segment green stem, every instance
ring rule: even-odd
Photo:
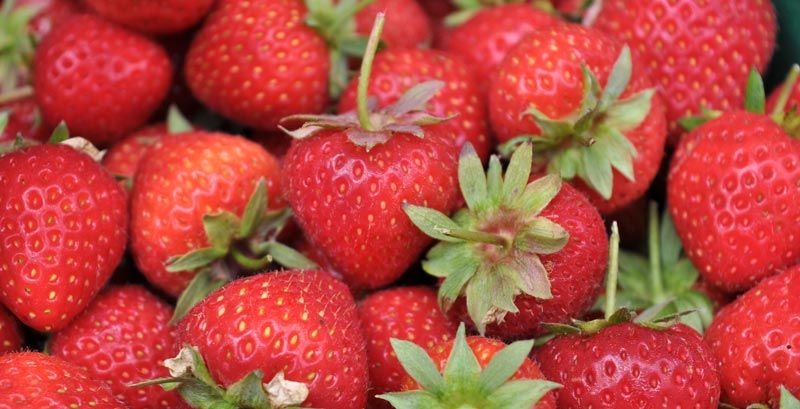
[[[777,103],[771,114],[772,118],[777,119],[782,118],[784,114],[786,106],[800,74],[800,66],[794,63],[783,85],[778,97]]]
[[[359,123],[364,130],[370,131],[374,131],[375,128],[371,121],[367,103],[367,92],[374,59],[380,39],[385,19],[385,14],[381,12],[377,14],[372,30],[369,37],[364,56],[360,70],[357,92],[357,110]]]
[[[235,248],[231,250],[231,254],[235,262],[240,266],[248,270],[253,271],[261,270],[267,267],[272,261],[272,257],[268,254],[258,259],[254,259],[245,255]]]
[[[659,221],[658,204],[652,201],[649,206],[648,229],[648,239],[649,253],[651,290],[656,303],[663,301],[664,292],[661,266],[660,250]]]
[[[618,265],[619,245],[620,239],[617,222],[613,221],[611,228],[611,235],[609,241],[609,248],[608,271],[606,282],[606,295],[604,313],[605,319],[609,319],[615,312],[615,300],[617,288],[618,272]]]
[[[472,242],[477,242],[501,246],[507,249],[511,244],[509,240],[501,236],[483,232],[463,229],[450,229],[442,233],[448,236],[461,239]]]
[[[34,92],[33,87],[29,86],[25,86],[0,94],[0,104],[4,104],[19,99],[27,97],[32,96]]]

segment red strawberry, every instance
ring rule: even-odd
[[[706,333],[706,340],[719,364],[720,379],[722,387],[722,401],[738,407],[746,407],[750,404],[763,403],[777,409],[779,401],[779,389],[782,385],[794,394],[800,393],[800,336],[800,300],[796,296],[800,288],[800,267],[793,267],[777,276],[766,279],[720,311]]]
[[[555,28],[535,32],[524,39],[508,55],[498,69],[498,74],[492,84],[489,103],[491,125],[499,141],[504,142],[516,137],[526,136],[536,144],[536,164],[573,182],[598,208],[602,214],[608,214],[625,206],[644,194],[657,173],[663,154],[666,135],[666,124],[661,99],[656,96],[642,64],[619,42],[594,30],[579,26],[565,24]]]
[[[796,63],[790,70],[784,83],[777,87],[769,96],[766,102],[766,111],[772,113],[773,116],[778,115],[788,115],[792,114],[795,118],[789,118],[795,122],[798,122],[797,118],[797,112],[800,112],[800,82],[798,82],[798,76],[800,76],[800,67]],[[787,130],[791,132],[800,125],[790,123]],[[789,87],[792,91],[784,91],[785,87]]]
[[[633,2],[625,0],[604,0],[593,24],[597,28],[618,37],[641,55],[644,64],[666,104],[669,129],[674,141],[681,132],[676,121],[685,116],[698,114],[702,107],[727,110],[741,106],[744,98],[742,91],[747,79],[749,68],[755,66],[763,73],[775,48],[776,18],[774,9],[770,1],[758,0],[646,0]]]
[[[104,18],[138,31],[149,34],[169,34],[179,32],[188,29],[200,21],[209,11],[215,0],[116,0],[112,1],[102,0],[82,0],[85,5]]]
[[[127,216],[125,195],[112,176],[90,157],[68,146],[62,144],[27,147],[0,157],[0,230],[4,251],[0,253],[0,301],[28,326],[40,331],[56,331],[66,326],[72,318],[85,308],[108,279],[122,258],[126,242]]]
[[[101,382],[89,378],[84,370],[57,358],[34,352],[22,352],[0,356],[0,409],[39,408],[81,408],[104,409],[128,409],[124,404],[116,400],[108,386]]]
[[[88,15],[81,15],[73,18],[56,28],[37,48],[34,82],[37,98],[46,124],[51,127],[65,120],[72,131],[98,144],[107,145],[142,126],[167,94],[171,81],[171,67],[167,55],[158,44],[140,35],[115,26],[96,17]]]
[[[358,311],[366,342],[371,384],[371,395],[401,390],[403,379],[407,376],[391,347],[390,338],[412,341],[430,350],[436,345],[452,338],[457,327],[444,316],[440,311],[435,292],[427,287],[399,287],[374,293],[359,302]],[[388,407],[385,402],[378,399],[370,399],[372,407]]]
[[[393,49],[389,48],[376,56],[370,81],[368,95],[377,97],[379,106],[385,106],[396,102],[411,87],[422,82],[434,80],[444,81],[445,85],[428,103],[428,111],[437,116],[454,118],[436,126],[448,128],[456,135],[455,145],[459,148],[467,141],[473,145],[481,158],[488,158],[491,145],[483,99],[479,91],[477,82],[470,67],[458,57],[441,51],[420,49]],[[354,78],[345,90],[339,104],[339,113],[355,109],[358,78]]]
[[[523,37],[532,32],[541,29],[545,29],[562,24],[560,20],[554,16],[529,4],[507,4],[477,11],[466,21],[450,29],[441,45],[443,49],[460,56],[475,70],[482,93],[487,93],[490,89],[489,84],[491,79],[495,74],[499,65],[507,54]]]
[[[48,139],[49,134],[41,122],[40,112],[35,100],[33,97],[25,97],[4,103],[0,103],[0,111],[9,111],[9,121],[4,130],[0,134],[0,143],[8,141],[14,141],[18,134],[27,139],[43,142]]]
[[[76,1],[72,0],[15,0],[17,7],[30,6],[36,7],[39,11],[30,22],[29,25],[32,30],[34,35],[39,39],[44,38],[50,31],[81,11],[81,8]]]
[[[6,311],[4,307],[0,306],[0,355],[16,351],[22,347],[24,341],[21,329],[17,321],[10,313]]]
[[[181,408],[187,407],[176,392],[167,392],[156,386],[138,389],[127,387],[132,383],[158,376],[168,376],[168,371],[160,364],[163,360],[173,357],[178,350],[173,329],[168,324],[173,311],[171,307],[140,286],[111,287],[101,294],[67,327],[57,333],[50,339],[49,350],[52,355],[85,369],[92,378],[107,383],[116,397],[132,409]]]
[[[383,12],[387,15],[382,40],[389,48],[413,48],[426,45],[430,42],[432,35],[429,19],[417,0],[374,0],[366,7],[355,15],[356,33],[368,36],[376,16],[379,12]]]

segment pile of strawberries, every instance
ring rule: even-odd
[[[776,14],[770,0],[563,0],[559,1],[401,0],[4,0],[0,12],[0,409],[42,408],[373,409],[800,408],[800,225],[800,67],[796,66],[769,96],[761,80],[775,48]]]

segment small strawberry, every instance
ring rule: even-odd
[[[9,112],[8,122],[5,128],[0,134],[0,143],[14,141],[18,135],[27,140],[42,142],[46,141],[49,135],[41,120],[39,109],[34,97],[29,96],[5,102],[0,102],[0,112]]]
[[[178,325],[178,339],[185,347],[176,358],[165,362],[173,377],[154,381],[149,383],[179,383],[177,389],[187,403],[194,407],[215,408],[250,407],[261,408],[308,407],[328,409],[362,409],[366,405],[368,373],[364,344],[353,299],[345,285],[322,272],[292,270],[247,277],[233,282],[213,293],[199,304]],[[235,402],[261,402],[257,404],[233,406]]]
[[[4,251],[0,252],[0,301],[27,325],[39,331],[56,331],[66,326],[72,318],[85,308],[108,279],[121,259],[126,245],[127,216],[125,194],[114,179],[92,157],[64,144],[49,144],[28,147],[0,156],[0,230]]]
[[[0,304],[0,355],[5,354],[19,350],[22,346],[24,341],[22,331],[19,324],[14,316],[7,311]]]
[[[293,119],[308,120],[302,127],[289,133],[296,138],[284,160],[284,185],[296,219],[313,246],[318,247],[351,285],[360,288],[375,288],[389,284],[401,276],[430,242],[429,238],[415,228],[403,213],[402,204],[406,202],[428,206],[446,212],[450,211],[456,199],[455,177],[457,164],[454,137],[448,128],[429,126],[441,120],[421,111],[428,100],[444,85],[440,82],[428,82],[413,87],[394,104],[373,112],[367,106],[367,86],[384,16],[379,14],[361,69],[361,83],[358,90],[356,111],[337,116],[299,116]]]
[[[394,338],[411,341],[429,350],[438,344],[452,338],[457,327],[439,310],[435,291],[425,287],[399,287],[373,293],[361,301],[358,306],[358,312],[365,338],[370,373],[371,395],[386,393],[400,390],[406,375],[391,346],[390,339]],[[379,399],[370,398],[371,407],[387,407],[386,402]]]
[[[484,101],[471,68],[460,58],[442,51],[425,49],[390,49],[377,53],[369,83],[368,94],[377,98],[378,105],[382,107],[396,102],[406,92],[416,84],[436,80],[442,81],[446,84],[438,93],[431,98],[426,108],[433,115],[453,118],[436,126],[448,128],[456,135],[455,145],[460,149],[465,142],[470,142],[475,148],[481,158],[485,160],[488,156],[491,149],[491,139],[489,135]],[[356,108],[358,78],[354,78],[345,90],[339,103],[338,112],[346,112]]]
[[[555,403],[551,391],[559,385],[545,380],[537,365],[528,356],[534,341],[520,341],[507,346],[502,341],[481,337],[465,337],[465,325],[461,324],[454,340],[442,342],[427,351],[414,343],[398,339],[390,340],[395,352],[408,374],[404,380],[403,392],[383,394],[377,397],[387,400],[396,408],[439,408],[524,409],[555,409]]]
[[[125,405],[116,399],[107,385],[102,382],[90,378],[84,370],[55,357],[33,352],[22,352],[0,356],[0,409],[38,408],[81,408],[104,409],[128,409]]]
[[[187,29],[198,23],[209,12],[215,0],[82,0],[87,7],[106,19],[144,33],[160,35],[176,33]]]
[[[522,338],[540,335],[542,322],[562,322],[585,313],[593,303],[600,289],[607,256],[605,229],[597,210],[582,195],[569,185],[562,185],[558,176],[550,175],[530,181],[532,149],[530,144],[523,144],[514,152],[504,177],[498,157],[492,156],[486,176],[480,160],[468,144],[462,152],[459,167],[459,182],[468,208],[457,211],[452,219],[437,211],[408,204],[404,206],[409,217],[423,232],[441,241],[429,251],[421,266],[426,272],[442,279],[438,297],[445,310],[465,321],[471,321],[480,332],[503,338]]]
[[[171,65],[165,52],[158,44],[142,36],[111,24],[97,17],[89,15],[82,15],[72,18],[58,27],[38,46],[35,58],[34,87],[46,126],[53,126],[65,120],[74,132],[97,144],[108,145],[143,125],[165,97],[171,83]]]
[[[376,16],[380,12],[387,14],[382,40],[389,48],[414,48],[429,44],[432,37],[430,22],[421,5],[415,0],[374,0],[362,10],[355,14],[356,32],[365,36],[369,35]]]
[[[62,359],[86,370],[93,379],[107,383],[116,397],[133,409],[178,408],[186,407],[176,392],[167,392],[157,386],[135,389],[127,385],[157,376],[168,376],[168,371],[160,364],[163,360],[173,357],[178,350],[173,329],[168,325],[172,312],[172,308],[140,286],[129,285],[121,287],[111,287],[98,296],[70,325],[52,336],[49,342],[49,351],[51,355]]]
[[[569,180],[589,197],[602,214],[608,214],[629,204],[644,194],[656,175],[663,155],[666,136],[666,124],[661,99],[656,96],[642,64],[630,53],[629,49],[607,35],[585,27],[564,24],[557,27],[533,33],[520,42],[500,65],[489,96],[490,122],[499,142],[530,139],[535,145],[535,161],[538,166]]]
[[[780,121],[786,131],[792,134],[797,134],[800,129],[800,115],[797,114],[800,112],[800,81],[797,80],[800,75],[800,66],[795,63],[791,68],[784,82],[771,93],[766,101],[766,111],[772,113],[773,117]],[[792,91],[783,91],[787,86]]]
[[[775,47],[776,28],[776,15],[771,2],[762,0],[645,0],[633,2],[626,0],[604,0],[595,6],[600,8],[592,24],[596,28],[616,36],[636,51],[658,90],[666,105],[666,112],[672,142],[676,141],[682,130],[678,127],[677,120],[685,116],[699,114],[702,108],[729,110],[740,106],[745,99],[742,91],[747,79],[749,67],[756,66],[762,73],[769,62]]]

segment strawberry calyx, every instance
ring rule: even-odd
[[[445,27],[453,27],[461,25],[465,23],[482,10],[492,7],[496,7],[508,4],[521,4],[528,3],[530,6],[554,15],[558,14],[555,8],[549,0],[535,0],[528,2],[521,0],[454,0],[453,3],[458,10],[446,16],[444,20]]]
[[[781,385],[779,389],[779,400],[777,408],[780,409],[800,409],[800,400],[791,393],[785,386]],[[745,409],[770,409],[773,407],[767,403],[757,403],[748,405]],[[724,403],[720,403],[719,409],[740,409],[734,406]]]
[[[778,95],[778,100],[773,110],[769,116],[777,123],[790,135],[796,138],[800,138],[800,113],[797,112],[800,108],[796,105],[792,105],[787,111],[787,104],[790,96],[797,82],[800,75],[800,66],[794,64],[787,76]]]
[[[107,151],[98,149],[92,142],[82,137],[72,137],[66,124],[63,120],[53,131],[47,143],[50,144],[61,144],[69,146],[74,149],[89,156],[96,162],[100,162],[103,158]],[[18,134],[13,142],[0,143],[0,155],[40,144],[38,141],[23,138],[21,134]],[[8,124],[10,113],[6,112],[0,112],[0,132],[2,132]]]
[[[539,214],[561,190],[561,179],[555,175],[549,175],[528,183],[531,173],[532,146],[526,143],[519,146],[512,156],[504,177],[498,156],[490,157],[488,172],[484,174],[482,162],[470,144],[464,145],[459,162],[459,183],[468,208],[460,210],[451,218],[436,210],[408,204],[402,206],[412,222],[427,235],[440,241],[427,254],[422,266],[427,273],[444,279],[439,290],[439,300],[444,310],[448,310],[458,297],[465,296],[468,313],[480,333],[484,333],[487,324],[502,322],[506,314],[520,312],[513,302],[518,295],[524,294],[541,299],[553,298],[548,273],[539,256],[559,252],[566,244],[570,236],[563,227]]]
[[[546,393],[561,386],[550,381],[535,379],[511,380],[512,376],[519,370],[533,347],[533,341],[516,341],[495,354],[487,366],[482,369],[474,353],[467,343],[464,323],[459,326],[444,372],[440,373],[436,365],[425,350],[412,342],[392,338],[390,342],[403,368],[421,386],[419,390],[389,393],[376,396],[389,402],[394,408],[401,409],[433,408],[452,409],[485,409],[532,408]]]
[[[21,84],[29,83],[33,59],[35,43],[34,38],[29,28],[29,22],[41,11],[40,7],[26,5],[17,7],[15,0],[5,0],[0,9],[0,90],[6,92],[15,89]]]
[[[619,98],[627,87],[632,73],[632,62],[630,49],[625,46],[613,66],[605,89],[601,89],[597,78],[586,66],[582,67],[584,90],[583,99],[580,107],[570,115],[557,119],[549,118],[532,105],[522,116],[531,116],[541,131],[541,135],[521,135],[507,142],[499,149],[505,153],[512,151],[516,145],[528,141],[534,145],[534,161],[539,167],[546,167],[548,173],[559,174],[565,181],[578,177],[608,201],[613,191],[613,170],[617,171],[630,181],[634,180],[633,162],[637,155],[636,149],[623,134],[638,127],[648,117],[655,88],[649,88],[624,99]]]
[[[225,389],[214,381],[200,353],[195,347],[187,345],[183,347],[175,358],[164,360],[163,365],[170,370],[170,377],[155,379],[130,385],[130,387],[139,387],[159,385],[166,391],[176,390],[188,405],[195,408],[234,409],[300,409],[302,403],[308,396],[308,387],[303,383],[286,380],[282,371],[277,373],[272,380],[265,382],[263,372],[257,369]]]

